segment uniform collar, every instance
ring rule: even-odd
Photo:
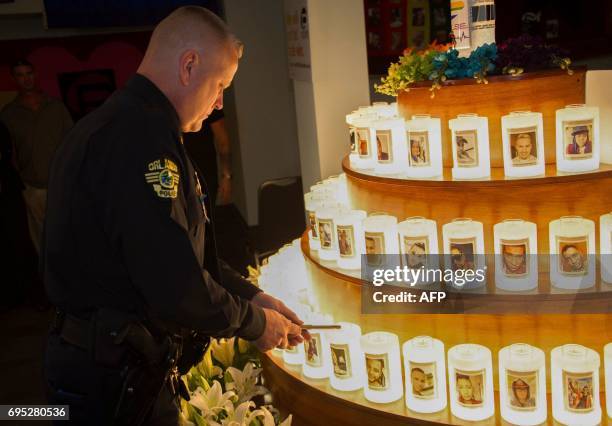
[[[161,110],[164,115],[168,117],[179,136],[181,134],[179,117],[174,107],[162,91],[150,80],[146,77],[138,73],[129,79],[125,86],[127,90],[134,93],[148,104]]]

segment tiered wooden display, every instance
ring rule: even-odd
[[[517,77],[494,77],[487,86],[462,81],[444,87],[432,100],[426,87],[412,89],[398,97],[400,112],[407,118],[413,114],[428,113],[442,118],[442,126],[459,113],[474,112],[489,117],[493,171],[491,179],[478,181],[453,181],[450,176],[450,131],[442,127],[445,167],[443,179],[435,180],[400,180],[370,176],[351,170],[346,158],[343,163],[352,208],[390,213],[402,220],[413,215],[437,220],[440,246],[442,241],[441,226],[457,217],[469,217],[484,223],[486,252],[493,253],[493,225],[505,219],[519,218],[535,222],[538,227],[538,253],[548,253],[548,223],[564,215],[578,215],[597,221],[600,215],[612,210],[612,166],[603,165],[595,172],[567,175],[558,175],[554,166],[555,154],[554,110],[572,103],[584,103],[584,70],[570,76],[560,72],[548,72]],[[612,340],[612,315],[608,313],[612,304],[612,286],[599,281],[599,267],[595,290],[578,294],[552,294],[548,279],[548,264],[540,262],[540,282],[537,294],[498,294],[484,296],[500,306],[524,306],[522,313],[502,314],[424,314],[361,315],[361,286],[365,284],[355,275],[331,268],[309,252],[306,233],[302,241],[315,296],[321,312],[331,313],[336,321],[347,321],[359,324],[363,333],[384,330],[398,334],[401,342],[418,335],[431,335],[443,341],[447,349],[454,345],[469,342],[487,346],[493,352],[494,382],[497,391],[497,354],[501,348],[513,343],[528,343],[543,349],[547,355],[548,423],[553,425],[550,392],[550,352],[553,347],[569,343],[578,343],[598,351],[602,357],[601,384],[603,392],[603,346]],[[303,378],[298,369],[284,365],[282,359],[271,356],[265,360],[264,374],[279,403],[293,413],[296,425],[397,425],[401,424],[488,425],[504,424],[499,414],[498,393],[496,392],[496,415],[487,421],[474,423],[454,418],[448,408],[439,413],[424,415],[412,412],[405,407],[403,399],[393,404],[380,405],[365,401],[361,391],[345,393],[332,390],[326,380],[317,381]],[[504,179],[501,149],[500,117],[514,110],[530,110],[543,112],[547,167],[544,177],[518,179]],[[581,303],[582,312],[592,303],[595,314],[572,314],[574,303]],[[606,413],[605,398],[602,393],[603,424],[612,424]],[[494,279],[492,266],[488,278],[489,291],[494,292]]]

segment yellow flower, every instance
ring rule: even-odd
[[[235,337],[230,339],[212,339],[210,346],[214,359],[221,363],[225,369],[233,364],[235,354],[234,343]]]

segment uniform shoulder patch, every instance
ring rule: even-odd
[[[177,198],[180,177],[176,163],[167,158],[162,158],[152,162],[147,165],[147,172],[145,172],[145,179],[148,184],[151,184],[157,196],[161,198]]]

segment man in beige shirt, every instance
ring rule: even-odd
[[[47,95],[39,89],[36,83],[34,68],[28,61],[20,60],[11,67],[11,72],[18,88],[18,94],[15,99],[6,105],[0,113],[0,118],[9,130],[14,146],[16,167],[25,186],[23,194],[27,209],[29,230],[31,238],[35,248],[39,252],[40,243],[45,212],[48,174],[52,158],[67,131],[71,128],[73,123],[70,115],[62,102]]]

